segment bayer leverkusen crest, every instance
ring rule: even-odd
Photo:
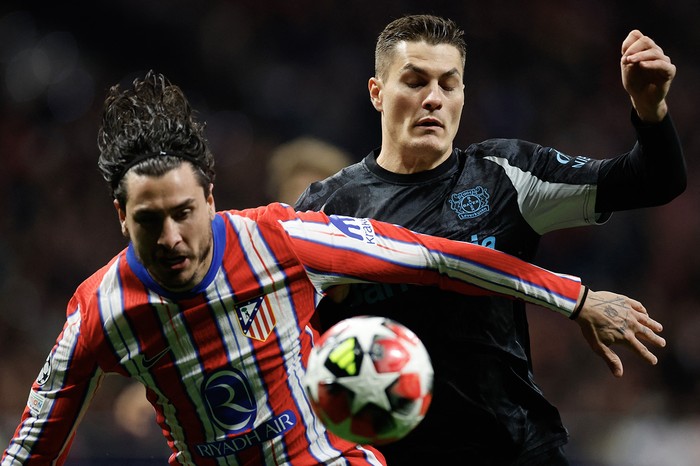
[[[490,210],[488,201],[490,197],[487,190],[480,185],[474,188],[465,190],[459,193],[453,193],[449,200],[451,209],[457,213],[459,219],[463,220],[477,217],[489,211]]]
[[[270,306],[266,295],[252,299],[244,303],[236,305],[234,308],[242,331],[247,337],[262,341],[266,340],[276,325],[276,320],[274,312]]]

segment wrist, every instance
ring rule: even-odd
[[[668,112],[668,107],[665,100],[663,100],[653,107],[646,108],[641,105],[637,106],[633,100],[633,106],[639,118],[642,122],[649,123],[657,123],[663,120]]]
[[[577,319],[582,309],[587,298],[588,292],[589,292],[589,288],[584,285],[582,285],[582,291],[579,303],[569,317],[569,319],[573,320]]]

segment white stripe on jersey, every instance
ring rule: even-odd
[[[501,166],[513,185],[518,195],[517,201],[521,214],[528,224],[540,235],[559,229],[596,224],[598,216],[595,211],[596,192],[596,186],[543,181],[532,174],[510,164],[506,158],[487,156],[484,160],[489,160]]]
[[[257,278],[258,283],[266,289],[275,289],[279,290],[267,295],[267,302],[272,308],[277,320],[275,332],[277,337],[280,354],[285,355],[284,363],[288,376],[287,383],[298,410],[302,417],[299,421],[303,423],[306,437],[309,441],[311,454],[320,461],[326,458],[336,457],[341,453],[327,441],[324,429],[314,414],[301,382],[304,370],[299,357],[301,353],[301,336],[296,311],[288,289],[284,286],[286,275],[279,267],[279,263],[260,234],[256,222],[247,218],[228,215],[230,221],[243,251],[257,251],[246,255],[248,265]],[[267,458],[280,460],[282,442],[275,442],[266,442],[263,446]],[[273,446],[275,450],[274,456],[269,451]],[[271,417],[271,412],[265,412],[265,417]],[[244,364],[243,367],[253,367],[253,364]],[[289,356],[295,356],[293,360],[289,360]],[[262,386],[253,388],[262,390]]]
[[[239,216],[235,216],[230,213],[225,214],[235,231],[248,266],[256,278],[264,293],[268,293],[275,290],[278,287],[284,286],[285,272],[279,268],[279,264],[275,259],[264,239],[260,236],[258,227],[255,221]]]
[[[119,279],[118,260],[113,265],[102,280],[99,287],[99,295],[100,311],[106,338],[108,338],[119,360],[127,369],[133,377],[141,381],[148,387],[158,394],[159,403],[162,407],[164,415],[174,441],[183,453],[178,454],[178,460],[194,464],[187,448],[183,448],[185,436],[181,428],[176,422],[174,406],[159,391],[154,379],[150,375],[147,370],[138,364],[146,355],[142,354],[135,331],[124,316],[123,301],[123,290]],[[173,303],[168,302],[162,297],[151,290],[147,290],[149,302],[157,314],[174,358],[177,362],[182,359],[182,355],[188,353],[181,350],[187,343],[179,338],[178,332],[173,331],[174,324],[169,326],[169,322],[179,321],[179,327],[183,327],[177,306]],[[181,376],[184,370],[176,363]],[[191,396],[193,390],[189,390]],[[191,348],[192,343],[188,341]]]
[[[189,378],[191,374],[202,373],[203,368],[197,358],[192,356],[197,354],[192,337],[188,332],[181,310],[176,304],[149,290],[149,301],[154,308],[161,323],[161,328],[164,333],[164,338],[171,352],[174,364],[183,381]],[[176,401],[170,400],[163,396],[156,385],[154,380],[149,377],[151,382],[148,386],[158,394],[158,401],[161,407],[176,449],[178,450],[176,457],[181,464],[190,465],[196,464],[190,452],[183,430],[178,421],[177,410],[174,405]],[[206,408],[202,402],[198,384],[184,383],[182,385],[191,403],[195,406],[203,427],[207,433],[213,430],[212,424],[207,422]]]
[[[279,222],[292,238],[301,239],[334,248],[354,251],[405,267],[434,270],[455,279],[514,297],[525,298],[529,301],[560,312],[567,316],[572,312],[576,302],[535,285],[519,279],[503,271],[495,270],[476,262],[460,257],[429,249],[417,243],[408,242],[377,235],[372,237],[372,242],[377,245],[372,254],[368,252],[366,242],[347,236],[331,224],[305,222],[296,219]],[[321,290],[340,283],[355,283],[360,281],[353,277],[344,277],[337,274],[331,275],[322,272],[318,273],[307,269],[307,273],[316,287]],[[556,275],[578,281],[578,279],[569,275],[558,274]]]
[[[116,260],[109,268],[99,285],[97,292],[100,317],[105,332],[105,336],[111,343],[119,362],[126,365],[129,371],[134,374],[141,372],[133,358],[140,353],[138,342],[123,314],[123,294],[119,268],[120,260]]]

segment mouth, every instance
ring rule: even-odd
[[[415,126],[417,127],[430,128],[443,128],[444,126],[440,120],[433,118],[423,118],[418,121]]]
[[[159,258],[159,262],[167,269],[174,271],[178,271],[184,269],[187,263],[187,256],[181,255],[176,256],[172,256],[164,257]]]

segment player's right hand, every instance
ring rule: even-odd
[[[643,305],[638,301],[616,293],[605,291],[594,291],[590,290],[580,314],[576,320],[590,347],[605,360],[614,376],[619,377],[623,376],[623,367],[620,357],[609,347],[613,344],[622,344],[628,346],[650,364],[655,365],[658,361],[657,357],[648,349],[645,343],[651,344],[657,347],[665,347],[666,340],[656,333],[663,330],[662,325],[651,318]]]

